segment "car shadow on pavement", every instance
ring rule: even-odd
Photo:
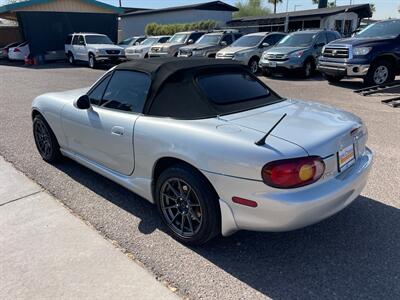
[[[43,64],[37,65],[27,65],[22,61],[10,61],[5,59],[1,59],[0,62],[0,66],[14,67],[18,68],[35,69],[33,70],[40,69],[57,69],[76,68],[80,68],[84,67],[89,68],[86,63],[82,62],[78,62],[74,65],[70,65],[67,61],[63,60],[47,62]],[[114,64],[108,63],[103,63],[105,64],[100,64],[95,68],[98,69],[103,70],[107,70],[114,66]]]
[[[270,80],[289,81],[301,82],[304,81],[304,82],[311,81],[325,81],[325,79],[319,74],[318,73],[314,74],[308,78],[305,78],[295,73],[286,73],[282,74],[276,73],[276,74],[265,76],[262,77]]]
[[[353,204],[338,214],[318,224],[296,231],[284,233],[271,233],[239,232],[230,238],[218,240],[211,244],[194,250],[233,276],[269,297],[273,299],[388,299],[400,297],[400,210],[361,195]]]
[[[206,245],[190,248],[195,252],[234,277],[267,296],[276,299],[352,299],[356,298],[383,299],[395,298],[400,295],[400,210],[369,198],[360,196],[354,203],[340,213],[320,223],[300,230],[284,233],[265,233],[241,231],[227,238],[218,238]],[[155,206],[135,194],[80,165],[66,158],[66,161],[54,166],[95,193],[141,220],[138,229],[143,234],[149,234],[158,229],[165,232],[165,228],[161,222]]]

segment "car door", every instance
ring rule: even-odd
[[[149,87],[151,81],[149,76],[143,73],[125,70],[117,70],[107,75],[88,93],[91,103],[91,108],[87,110],[81,110],[77,108],[71,103],[65,106],[62,112],[62,117],[63,129],[66,137],[68,150],[69,150],[89,160],[118,173],[125,175],[131,175],[134,169],[134,159],[133,136],[135,123],[143,109]]]
[[[81,35],[74,35],[72,42],[72,48],[73,54],[75,59],[79,60],[79,36]]]
[[[85,36],[79,35],[77,49],[77,55],[79,60],[87,61],[88,59],[88,57],[86,49],[86,45],[84,37]]]
[[[326,33],[324,32],[320,32],[316,38],[315,40],[314,47],[314,57],[317,58],[322,54],[322,50],[325,45],[327,44],[327,40]]]

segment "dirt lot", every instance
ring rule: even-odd
[[[295,232],[275,234],[267,233],[240,232],[228,238],[221,238],[201,248],[188,248],[177,243],[166,234],[154,207],[132,193],[69,160],[53,166],[42,161],[35,148],[31,132],[30,105],[33,98],[45,92],[71,89],[91,85],[105,70],[91,70],[84,67],[70,67],[63,64],[46,65],[36,69],[13,65],[0,65],[0,154],[58,198],[78,215],[90,223],[105,236],[113,240],[132,254],[162,281],[167,281],[178,289],[182,295],[195,299],[262,299],[266,298],[283,299],[337,299],[372,298],[389,299],[400,297],[399,273],[400,267],[400,108],[395,109],[381,104],[379,100],[390,97],[362,97],[354,94],[352,90],[361,87],[361,81],[345,81],[337,86],[330,85],[319,77],[307,80],[276,78],[264,80],[276,91],[286,97],[315,100],[337,106],[355,113],[363,118],[369,129],[370,137],[368,144],[375,154],[375,163],[367,187],[357,201],[341,213],[319,224]]]

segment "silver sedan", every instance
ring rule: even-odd
[[[276,231],[294,230],[320,221],[340,211],[358,197],[366,184],[372,161],[372,152],[366,147],[367,130],[362,121],[353,114],[322,104],[282,98],[269,88],[244,66],[230,61],[201,59],[178,59],[172,58],[127,62],[108,71],[90,88],[40,95],[32,103],[33,133],[38,150],[45,161],[53,163],[64,155],[116,182],[157,205],[161,217],[172,236],[183,243],[202,244],[219,234],[227,236],[239,230]]]

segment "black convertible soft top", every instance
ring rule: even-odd
[[[221,60],[206,58],[149,58],[151,59],[136,60],[123,63],[117,66],[114,70],[126,70],[142,72],[150,75],[152,80],[143,111],[144,114],[188,119],[192,119],[210,117],[236,111],[249,109],[249,103],[241,105],[213,105],[198,88],[195,82],[195,77],[199,74],[227,70],[244,73],[254,77],[249,71],[247,67],[237,62],[230,60]],[[279,96],[272,92],[264,85],[269,90],[268,99],[259,99],[257,106],[266,105],[281,99]]]
[[[243,68],[243,65],[240,64],[231,60],[221,60],[206,58],[180,58],[172,57],[170,58],[156,58],[137,60],[126,62],[121,64],[116,67],[117,70],[124,70],[139,71],[145,73],[150,74],[152,78],[152,85],[148,99],[152,99],[164,82],[172,75],[180,71],[194,69],[200,69],[232,66],[234,67]]]

